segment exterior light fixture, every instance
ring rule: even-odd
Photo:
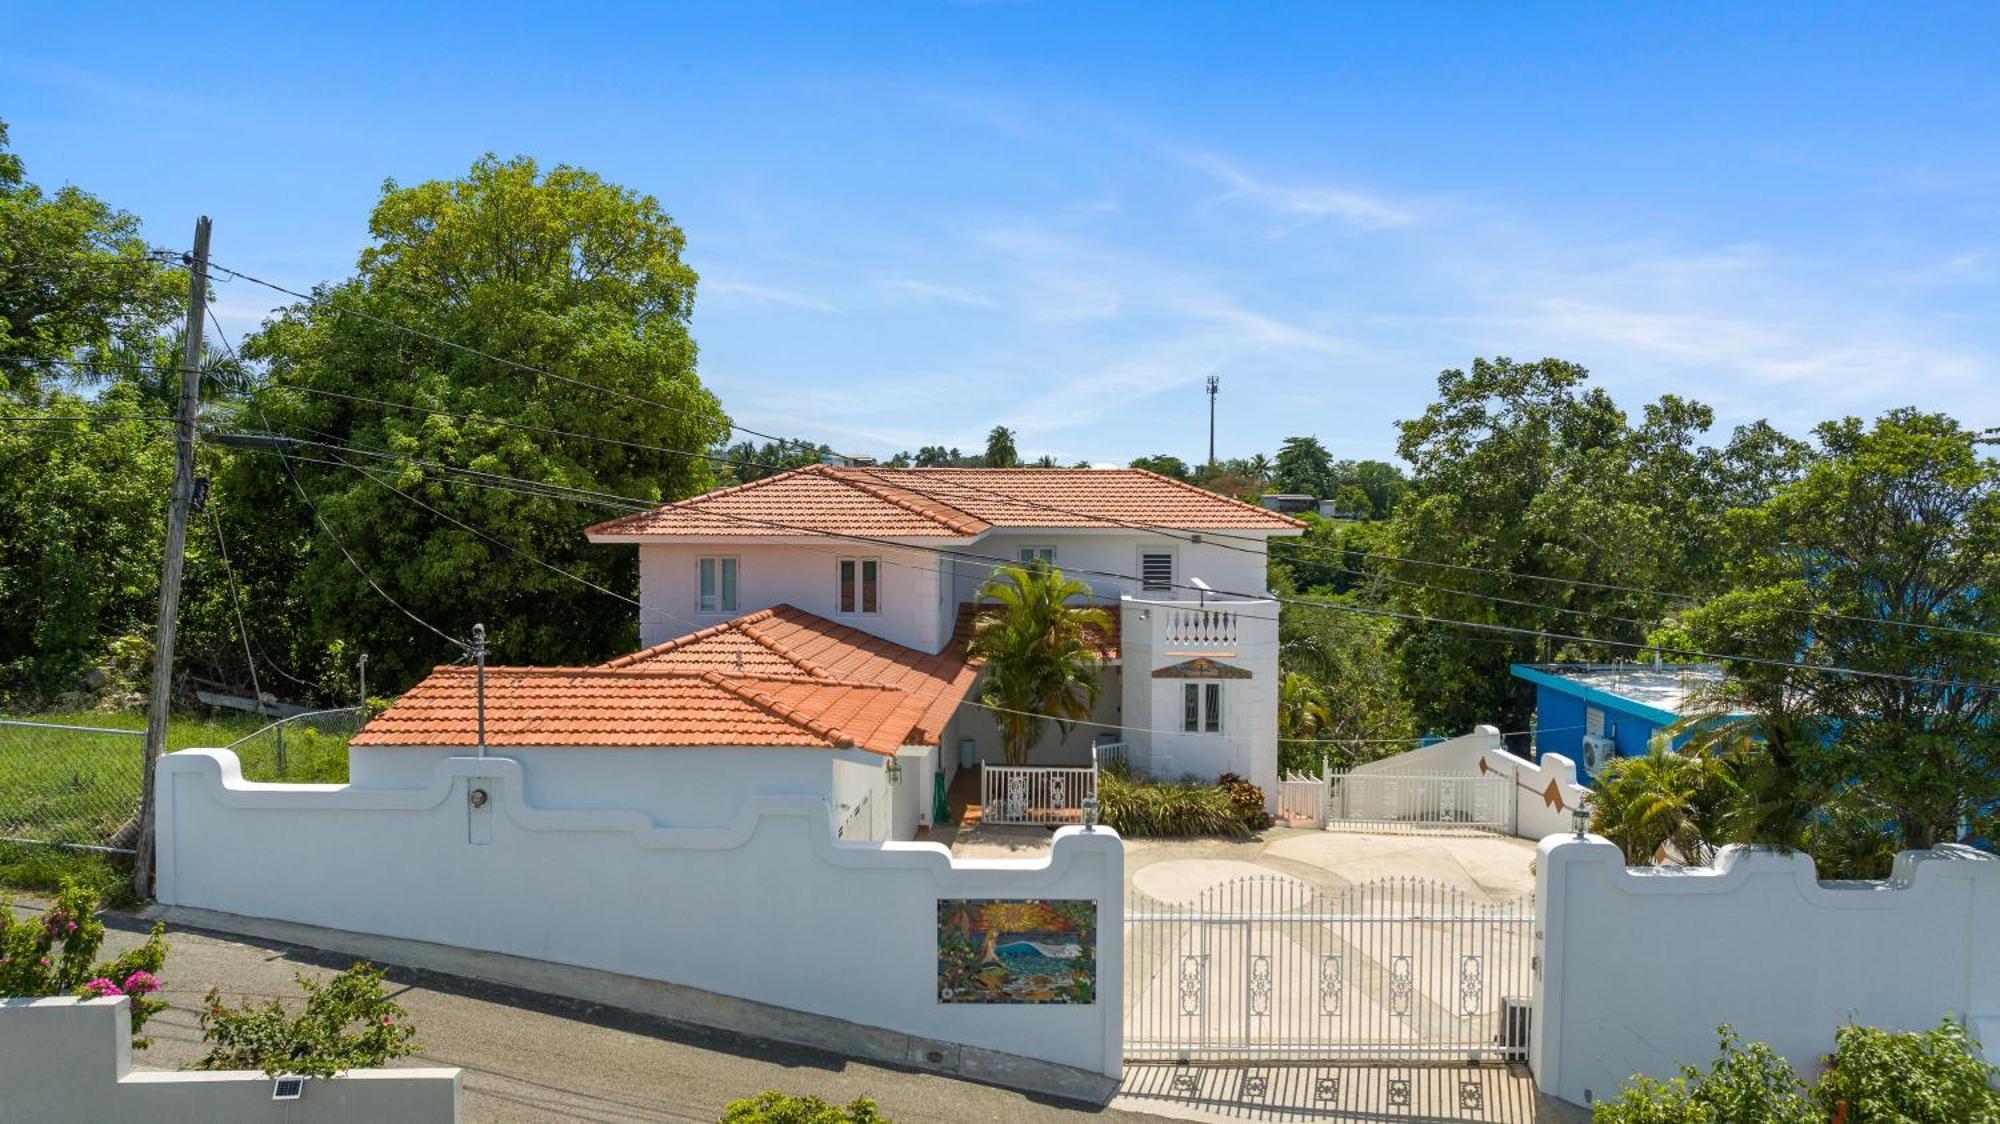
[[[1579,802],[1577,806],[1572,813],[1572,824],[1576,839],[1583,840],[1586,836],[1589,825],[1590,814],[1585,802]]]
[[[1081,804],[1083,823],[1087,831],[1093,830],[1099,822],[1099,800],[1094,794],[1083,798]]]
[[[890,784],[899,784],[902,779],[903,770],[899,759],[895,757],[889,757],[885,767],[886,776]]]

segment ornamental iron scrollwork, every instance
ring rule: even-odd
[[[1411,1013],[1413,989],[1413,971],[1412,958],[1408,955],[1392,956],[1388,986],[1390,1005],[1390,1016],[1395,1017],[1408,1017]]]
[[[1268,1016],[1271,1012],[1272,987],[1271,960],[1269,955],[1256,955],[1251,958],[1248,986],[1249,992],[1250,1013],[1254,1016]]]
[[[1344,985],[1344,966],[1342,956],[1337,954],[1322,955],[1319,976],[1319,991],[1322,1016],[1339,1016],[1342,1012],[1342,1005]]]
[[[1201,1013],[1203,1002],[1205,967],[1205,957],[1200,955],[1184,955],[1181,960],[1178,988],[1181,1014],[1185,1016],[1195,1016]]]
[[[1471,1016],[1479,1014],[1483,1006],[1484,981],[1482,956],[1476,954],[1461,955],[1458,985],[1461,1016]]]
[[[1007,777],[1004,801],[1008,820],[1017,822],[1025,818],[1028,802],[1026,777],[1018,772]]]

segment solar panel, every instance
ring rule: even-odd
[[[297,1076],[282,1076],[275,1079],[273,1091],[273,1101],[301,1099],[307,1078]]]

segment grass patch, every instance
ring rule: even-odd
[[[143,739],[125,735],[0,726],[0,836],[102,845],[134,814],[140,796],[143,764]],[[0,886],[29,890],[54,890],[65,875],[101,890],[107,900],[117,901],[129,879],[129,859],[31,844],[9,843],[0,838]],[[271,732],[256,736],[236,748],[246,780],[304,783],[345,783],[347,735],[296,727],[284,731],[286,770],[278,771],[278,740]],[[168,724],[167,749],[220,748],[269,726],[269,719],[247,714],[224,713],[212,715],[174,714]],[[0,714],[7,718],[44,723],[144,732],[145,715],[131,712],[65,711]]]

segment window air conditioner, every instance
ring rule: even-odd
[[[1582,744],[1585,770],[1593,774],[1599,772],[1616,754],[1615,742],[1611,738],[1600,735],[1586,735],[1582,740]]]

